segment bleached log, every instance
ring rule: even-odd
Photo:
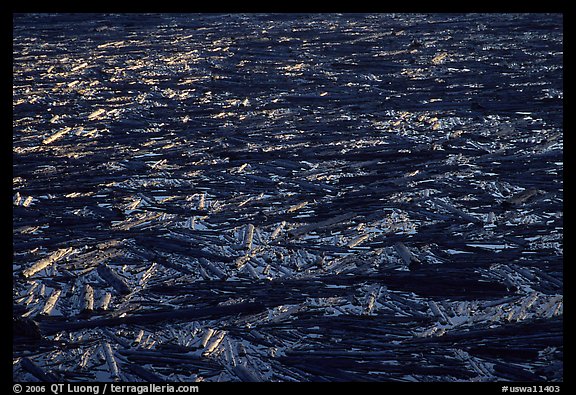
[[[439,320],[442,324],[444,324],[448,322],[447,318],[442,312],[439,308],[437,304],[432,300],[431,299],[428,303],[429,307],[432,312]]]
[[[113,354],[112,348],[108,342],[104,342],[103,347],[104,352],[109,369],[112,376],[115,379],[120,377],[118,367],[117,365],[115,356]]]
[[[67,248],[58,250],[47,257],[42,259],[29,268],[24,270],[22,273],[24,277],[29,277],[51,265],[68,255],[73,251],[72,247]]]
[[[248,224],[245,230],[244,241],[244,247],[249,250],[252,249],[252,245],[254,230],[254,225],[252,224]]]
[[[205,208],[205,195],[204,193],[200,195],[200,197],[198,205],[198,209],[200,210],[204,210]]]
[[[90,114],[89,113],[88,119],[90,120],[94,120],[102,116],[106,111],[103,109],[100,109],[96,110]]]
[[[527,269],[519,266],[515,264],[510,264],[509,267],[513,270],[530,280],[535,280],[536,277]]]
[[[62,137],[72,130],[72,128],[68,127],[67,127],[57,132],[46,138],[42,141],[42,144],[46,145],[51,143]]]
[[[255,279],[259,279],[260,277],[254,269],[252,265],[253,264],[248,264],[244,266],[246,267],[246,269],[248,272],[251,278]]]
[[[156,262],[153,262],[149,268],[147,270],[142,276],[140,281],[140,285],[142,286],[145,285],[148,281],[154,274],[156,272],[157,264]]]
[[[355,247],[360,244],[364,241],[370,237],[368,236],[370,235],[366,234],[355,238],[348,243],[347,246],[347,247],[351,248]]]
[[[299,210],[306,206],[308,203],[308,201],[304,201],[300,203],[292,206],[288,208],[287,213],[291,213]]]
[[[209,343],[208,342],[214,333],[215,332],[213,329],[209,328],[207,328],[202,338],[201,343],[202,347],[207,347],[205,346]]]
[[[86,62],[84,62],[72,68],[70,71],[72,73],[76,72],[88,66],[88,63]]]
[[[41,314],[47,315],[51,315],[50,314],[55,306],[61,293],[61,289],[54,289],[54,290],[50,296],[47,300],[41,312]]]
[[[93,288],[89,284],[85,284],[83,297],[82,304],[80,311],[83,312],[89,312],[93,311],[94,307],[94,292]]]
[[[100,309],[105,311],[108,310],[110,301],[112,296],[110,292],[106,292],[103,296],[100,303]]]
[[[223,331],[219,331],[217,334],[213,335],[209,342],[206,345],[205,349],[202,354],[203,356],[207,356],[214,352],[217,348],[222,342],[227,332]]]
[[[283,228],[286,224],[286,221],[282,221],[274,230],[271,234],[270,237],[271,240],[275,239],[280,233]]]

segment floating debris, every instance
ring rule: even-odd
[[[88,117],[89,120],[92,120],[100,118],[102,115],[106,113],[107,112],[103,109],[98,109],[91,113]]]
[[[401,242],[394,243],[394,248],[399,255],[411,271],[417,268],[421,265],[421,261],[417,257],[413,255],[407,247]]]
[[[69,127],[67,127],[63,129],[46,138],[42,141],[42,144],[46,145],[51,143],[61,138],[73,129]]]
[[[62,291],[59,289],[55,289],[47,300],[42,310],[42,314],[50,315],[56,304]]]
[[[25,277],[30,277],[42,270],[62,259],[71,253],[72,253],[73,249],[72,247],[68,247],[70,248],[59,249],[46,258],[40,260],[33,265],[29,268],[24,270],[21,274]]]
[[[13,14],[13,381],[147,381],[151,382],[232,381],[520,381],[559,382],[563,380],[563,27],[562,14],[306,14],[298,16],[255,14]]]

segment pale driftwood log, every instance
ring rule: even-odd
[[[62,130],[55,133],[46,138],[42,141],[42,144],[47,145],[61,138],[73,129],[69,127],[67,127]]]
[[[204,356],[208,356],[214,352],[222,342],[227,332],[223,331],[218,331],[217,333],[213,335],[209,341],[208,341],[202,354]]]
[[[83,298],[82,298],[80,311],[83,312],[89,312],[93,311],[94,307],[94,291],[91,285],[89,284],[85,284]]]
[[[347,245],[347,247],[351,248],[355,247],[363,242],[369,238],[369,234],[365,234],[357,237],[350,241]]]
[[[254,231],[254,225],[249,223],[246,227],[244,235],[244,248],[251,250],[252,248],[253,237]]]
[[[291,213],[299,210],[305,207],[308,203],[308,201],[304,201],[300,203],[292,206],[287,209],[287,213]]]
[[[47,300],[41,312],[41,314],[50,315],[58,300],[61,293],[61,289],[54,289],[54,290],[50,296]]]
[[[446,317],[439,308],[437,304],[432,300],[431,299],[428,303],[431,311],[439,320],[441,324],[446,324],[448,321]]]
[[[270,237],[271,240],[273,240],[279,235],[283,228],[286,224],[286,221],[281,221],[271,234]]]
[[[47,257],[42,259],[34,264],[31,268],[25,269],[22,273],[24,277],[29,277],[51,265],[68,255],[73,251],[73,247],[67,248],[58,250]]]
[[[109,343],[105,341],[102,346],[103,346],[103,349],[109,369],[112,376],[112,377],[116,379],[120,377],[117,363],[110,344]]]
[[[215,331],[211,328],[207,328],[201,340],[201,343],[202,347],[207,347],[205,346],[209,343],[208,342],[214,333]]]
[[[106,293],[102,296],[99,309],[104,310],[104,311],[108,310],[112,295],[110,292],[104,292]]]
[[[200,210],[204,210],[205,208],[205,195],[204,193],[200,195],[200,198],[198,204],[198,209]]]
[[[247,255],[242,255],[237,258],[234,263],[234,264],[237,269],[241,269],[250,259],[250,255],[246,254]]]

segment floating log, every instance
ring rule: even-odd
[[[37,341],[42,339],[42,334],[40,329],[37,323],[31,319],[24,316],[17,316],[13,318],[13,332],[14,336],[18,336],[27,340]],[[26,314],[25,312],[22,314]]]
[[[111,375],[114,379],[118,379],[120,377],[117,363],[110,344],[108,342],[104,342],[102,346]]]
[[[207,270],[213,274],[217,277],[222,280],[226,278],[228,276],[214,264],[204,258],[199,258],[198,260],[201,265]]]
[[[201,343],[202,347],[206,347],[207,344],[210,339],[214,333],[215,332],[213,329],[209,328],[207,328],[201,340]]]
[[[110,302],[112,297],[112,294],[109,292],[105,292],[101,299],[99,310],[107,311],[109,307]]]
[[[304,201],[300,203],[292,206],[287,209],[287,213],[291,213],[299,210],[305,207],[308,203],[307,201]]]
[[[534,381],[539,382],[543,380],[543,377],[526,370],[518,366],[515,366],[511,364],[505,364],[496,362],[493,367],[494,370],[497,375],[502,375],[507,378],[514,381],[523,382],[527,381],[534,382]]]
[[[437,304],[432,300],[431,299],[428,303],[431,311],[439,320],[439,322],[443,324],[447,324],[448,320],[446,316],[442,313]]]
[[[434,204],[443,208],[450,212],[459,216],[467,221],[478,224],[482,224],[483,222],[482,220],[464,212],[464,211],[453,206],[437,198],[436,198],[434,199],[433,200]]]
[[[85,284],[84,289],[83,299],[82,299],[80,311],[83,312],[89,312],[93,311],[94,307],[94,291],[91,285],[89,284]]]
[[[162,256],[158,254],[156,254],[156,259],[158,263],[159,264],[165,267],[173,269],[178,271],[184,274],[193,274],[194,272],[189,268],[173,261]]]
[[[244,240],[243,244],[246,249],[250,250],[252,249],[252,245],[254,230],[254,225],[249,223],[246,227],[244,234]]]
[[[286,221],[281,221],[271,234],[270,236],[270,240],[274,240],[279,235],[283,228],[286,224]]]
[[[94,120],[99,118],[107,112],[103,109],[98,109],[88,115],[88,119],[90,120]]]
[[[205,349],[202,354],[204,356],[208,356],[214,352],[222,342],[226,334],[226,332],[221,330],[214,334],[212,336],[206,344]]]
[[[56,251],[49,256],[40,260],[31,267],[27,269],[25,269],[22,273],[24,277],[29,277],[51,265],[69,255],[73,251],[73,247],[68,248],[60,249]]]
[[[54,289],[52,293],[48,299],[47,300],[42,310],[41,314],[50,315],[57,302],[59,297],[61,293],[61,289]]]
[[[421,265],[421,261],[409,251],[409,250],[402,242],[398,242],[394,244],[394,248],[398,254],[411,271],[417,268]]]
[[[205,195],[204,193],[200,195],[199,203],[198,204],[198,210],[204,210],[205,208]]]
[[[246,254],[239,257],[235,260],[234,264],[237,269],[241,269],[250,259],[250,255]]]
[[[522,205],[527,202],[534,197],[541,193],[541,191],[535,188],[530,188],[526,190],[516,194],[503,202],[503,205],[510,207],[517,207]]]
[[[61,138],[73,129],[69,127],[67,127],[57,132],[46,138],[42,141],[42,144],[47,145]]]
[[[113,270],[106,265],[107,264],[102,263],[97,267],[97,271],[101,278],[104,280],[118,292],[121,294],[129,294],[131,291],[123,279]]]
[[[144,364],[176,366],[194,367],[218,371],[222,369],[221,365],[210,358],[203,358],[196,354],[190,353],[174,352],[143,350],[131,350],[127,349],[125,350],[118,350],[119,354],[126,357],[131,361],[138,362]]]
[[[369,234],[365,234],[357,237],[350,241],[347,245],[348,248],[353,248],[360,244],[369,238],[370,236]]]

